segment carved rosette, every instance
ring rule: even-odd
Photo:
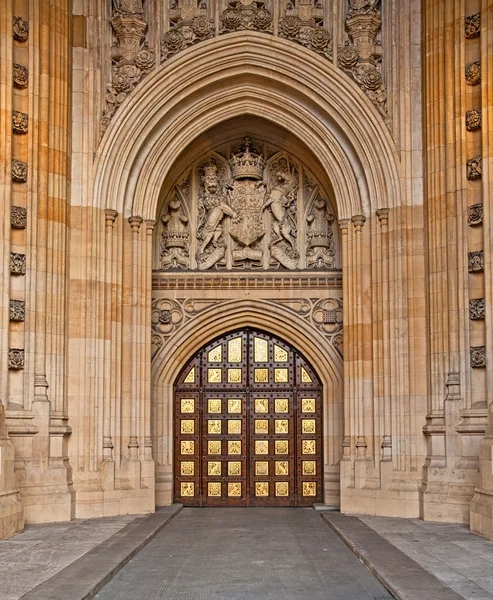
[[[484,271],[484,251],[473,251],[468,253],[468,269],[470,273],[476,272],[480,272]]]
[[[482,176],[482,156],[477,156],[467,161],[466,165],[467,179],[470,180],[479,180]]]
[[[481,65],[480,61],[475,61],[467,64],[465,68],[465,76],[467,85],[473,86],[478,85],[481,81]]]
[[[23,322],[25,319],[25,302],[21,300],[13,300],[12,298],[9,302],[9,309],[10,321],[15,322]]]
[[[10,273],[14,275],[24,275],[26,272],[26,255],[18,253],[10,253]]]
[[[26,42],[28,38],[29,30],[29,25],[28,21],[24,20],[18,16],[13,16],[13,36],[16,41],[22,42]]]
[[[13,86],[19,89],[23,89],[27,88],[29,79],[28,70],[25,66],[15,63],[13,65]]]
[[[221,33],[225,33],[243,30],[253,30],[263,32],[271,33],[273,29],[273,20],[271,12],[265,6],[265,2],[260,0],[231,0],[228,4],[228,8],[224,10],[221,16]]]
[[[313,18],[311,13],[305,15],[306,21],[298,16],[292,14],[288,15],[279,21],[279,37],[285,38],[300,44],[321,55],[328,59],[332,59],[332,40],[329,32],[319,23]]]
[[[13,133],[20,134],[28,134],[28,114],[14,110],[12,116],[12,129]]]
[[[475,131],[481,129],[482,119],[482,112],[481,108],[476,108],[466,112],[466,127],[467,131]]]
[[[486,368],[486,350],[485,346],[470,347],[470,362],[472,368]]]
[[[27,164],[23,161],[16,159],[12,159],[11,164],[11,173],[12,181],[22,183],[27,182],[28,174],[28,168]]]
[[[471,320],[481,320],[485,318],[485,298],[479,298],[477,299],[473,299],[469,301],[469,314]]]
[[[15,206],[11,206],[11,224],[12,228],[17,229],[25,229],[27,226],[27,209],[23,207]]]
[[[481,225],[483,222],[483,203],[478,203],[468,207],[468,225],[473,226]]]
[[[196,9],[193,17],[189,20],[180,19],[175,23],[169,31],[165,33],[161,40],[161,60],[164,61],[188,47],[197,43],[213,37],[215,32],[214,25],[214,20],[207,17],[207,15],[202,14],[204,11],[200,9]]]
[[[9,348],[8,366],[10,370],[20,370],[24,368],[25,364],[25,353],[24,349]]]
[[[481,22],[481,13],[477,13],[472,15],[466,16],[465,21],[465,35],[466,39],[471,39],[476,38],[480,36]]]

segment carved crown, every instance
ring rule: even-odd
[[[230,160],[230,164],[232,176],[235,180],[242,179],[252,179],[261,180],[263,177],[263,172],[265,164],[264,158],[262,156],[259,152],[255,152],[251,147],[251,142],[250,138],[245,138],[242,147],[239,152],[233,154]]]

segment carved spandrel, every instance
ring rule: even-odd
[[[273,18],[272,14],[266,7],[264,1],[248,0],[232,0],[228,2],[228,7],[221,13],[221,33],[227,33],[242,30],[253,30],[263,32],[272,32],[273,28]]]
[[[23,207],[17,206],[11,206],[11,224],[12,228],[17,229],[25,229],[27,226],[27,209]]]

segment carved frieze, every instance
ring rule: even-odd
[[[23,183],[27,181],[28,175],[28,168],[27,164],[23,161],[16,159],[12,159],[11,164],[11,173],[12,181],[17,182]]]
[[[478,346],[476,347],[470,347],[470,360],[472,368],[486,368],[486,350],[485,346]]]
[[[13,86],[19,89],[23,89],[27,87],[29,79],[28,70],[25,66],[15,63],[13,65]]]
[[[484,269],[484,251],[473,251],[468,253],[468,268],[469,272],[482,272]]]
[[[9,309],[10,321],[17,322],[21,322],[25,320],[25,302],[21,300],[15,300],[11,299],[9,302]]]
[[[482,176],[482,156],[477,156],[467,161],[466,166],[467,180],[479,180]]]
[[[468,225],[473,226],[481,225],[483,222],[483,203],[478,203],[468,207]]]
[[[307,219],[306,251],[307,267],[324,268],[333,268],[335,263],[335,249],[332,226],[335,218],[328,210],[326,202],[322,197],[318,197],[313,204],[312,209]]]
[[[465,17],[465,35],[466,39],[470,39],[475,38],[480,36],[481,20],[481,13],[478,13],[471,15]]]
[[[14,275],[24,275],[26,272],[26,255],[19,253],[10,253],[10,273]]]
[[[467,64],[465,69],[465,73],[466,81],[467,85],[473,86],[479,84],[481,81],[481,65],[480,61],[474,61]]]
[[[25,353],[24,349],[9,348],[8,366],[10,370],[20,370],[24,368],[25,362]]]
[[[28,114],[14,110],[12,116],[12,129],[13,133],[22,134],[28,134]]]
[[[162,215],[161,220],[163,224],[163,230],[161,240],[161,268],[166,269],[185,269],[189,267],[189,245],[190,241],[189,226],[189,220],[183,208],[182,201],[177,195],[168,205],[166,212]]]
[[[266,7],[266,3],[261,0],[230,0],[226,9],[222,12],[221,19],[221,33],[225,33],[243,30],[252,30],[271,33],[273,29],[273,21],[272,14]]]
[[[477,299],[473,299],[469,300],[469,312],[471,320],[480,320],[485,318],[485,298],[479,298]]]
[[[29,32],[29,25],[28,21],[24,20],[18,16],[13,16],[13,36],[16,41],[23,42],[27,41]]]
[[[476,108],[466,112],[466,127],[467,131],[475,131],[481,129],[482,119],[482,112],[481,108]]]

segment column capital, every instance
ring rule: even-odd
[[[156,225],[156,221],[154,220],[147,220],[145,221],[146,227],[146,231],[148,235],[152,235]]]
[[[389,208],[381,208],[376,211],[377,218],[378,218],[381,225],[387,225],[388,223]]]
[[[112,228],[118,215],[118,211],[111,209],[105,209],[105,218],[106,226]]]
[[[143,221],[142,217],[138,216],[130,216],[128,220],[133,232],[138,232]]]
[[[349,219],[341,219],[338,221],[339,225],[339,226],[343,234],[345,233],[347,234],[349,226]]]
[[[355,215],[351,217],[351,220],[356,231],[359,232],[363,229],[362,228],[366,221],[366,217],[363,215]]]

